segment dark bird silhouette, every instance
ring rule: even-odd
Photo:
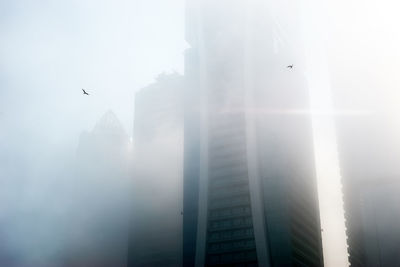
[[[181,211],[181,215],[183,215],[183,211]]]
[[[288,64],[287,68],[293,69],[293,64],[289,65]]]
[[[90,95],[85,91],[82,87],[83,94],[86,95]]]

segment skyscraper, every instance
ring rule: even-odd
[[[182,186],[183,128],[182,124],[183,118],[182,96],[183,84],[183,76],[176,74],[161,74],[154,83],[139,91],[135,97],[134,146],[134,169],[133,174],[134,186],[134,208],[130,241],[128,263],[128,267],[166,266],[174,267],[181,266],[182,256]]]
[[[365,258],[367,267],[372,267],[376,266],[383,267],[400,266],[400,257],[399,253],[400,243],[400,234],[398,228],[400,224],[400,210],[398,206],[400,202],[400,195],[398,194],[400,187],[400,182],[396,179],[380,179],[379,181],[365,182],[361,185],[362,189],[362,212],[365,247]]]
[[[351,104],[353,106],[346,106],[347,98],[342,98],[340,94],[336,91],[336,107],[344,109],[367,110],[366,114],[347,116],[342,116],[336,119],[338,138],[338,148],[343,187],[344,203],[350,267],[398,266],[397,254],[392,252],[400,250],[400,238],[398,224],[400,212],[396,202],[399,186],[398,179],[400,172],[397,160],[400,156],[400,147],[397,140],[399,131],[394,127],[395,123],[382,111],[382,107],[377,102],[367,104],[366,100],[360,100]]]
[[[70,232],[68,239],[70,252],[65,256],[65,265],[72,266],[105,266],[122,267],[126,266],[126,247],[128,230],[130,187],[129,166],[130,162],[129,151],[129,139],[120,122],[112,111],[107,111],[96,124],[92,131],[81,134],[77,151],[77,169],[75,175],[78,177],[75,182],[70,182],[72,188],[64,189],[73,192],[74,198],[70,200],[74,208],[69,216],[74,219],[69,222]]]
[[[301,44],[293,26],[281,27],[279,22],[270,15],[270,7],[262,1],[204,1],[187,1],[186,39],[191,47],[186,51],[185,72],[186,84],[185,115],[183,255],[184,266],[323,266],[320,228],[310,115],[308,111],[308,93],[301,72],[291,71],[286,68],[287,63],[302,62],[302,56],[292,48]]]

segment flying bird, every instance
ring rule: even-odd
[[[289,65],[288,64],[287,68],[293,69],[293,64]]]
[[[85,91],[86,90],[82,88],[83,94],[86,95],[90,95]]]

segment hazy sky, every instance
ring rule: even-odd
[[[52,1],[0,0],[0,244],[0,265],[6,264],[3,257],[17,257],[21,262],[37,257],[48,260],[64,246],[62,229],[65,224],[64,216],[81,205],[70,201],[79,201],[79,195],[66,190],[65,186],[83,185],[75,176],[69,165],[73,164],[80,134],[85,130],[89,131],[107,110],[112,109],[121,121],[128,134],[132,134],[134,103],[134,93],[151,82],[161,72],[174,70],[183,73],[184,29],[184,0],[169,0],[106,1],[92,0]],[[86,88],[91,96],[83,96],[80,88]]]
[[[5,121],[29,135],[43,135],[47,141],[58,143],[61,139],[70,137],[66,132],[77,135],[81,130],[90,128],[107,109],[113,109],[130,134],[133,117],[133,93],[153,81],[154,77],[161,72],[176,70],[181,73],[183,69],[183,51],[185,46],[183,30],[184,9],[182,0],[94,1],[89,0],[57,1],[0,1],[0,32],[2,41],[0,43],[0,114],[3,126]],[[81,88],[87,88],[92,95],[88,98],[82,95]]]

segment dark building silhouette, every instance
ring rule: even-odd
[[[121,267],[126,266],[127,243],[130,196],[129,170],[130,160],[130,144],[129,139],[118,119],[112,111],[108,111],[101,118],[90,132],[85,132],[81,134],[77,151],[76,180],[68,190],[72,191],[74,196],[70,201],[76,207],[71,212],[69,226],[71,230],[67,239],[68,248],[69,252],[63,252],[65,266],[84,266]]]
[[[375,266],[384,267],[400,266],[400,256],[399,252],[400,244],[400,234],[399,230],[400,220],[400,210],[399,206],[400,200],[400,182],[396,179],[381,179],[378,181],[366,182],[361,185],[362,189],[362,213],[364,234],[366,267],[371,267]]]
[[[343,188],[346,225],[346,231],[348,239],[348,248],[350,267],[391,266],[399,266],[397,253],[392,252],[400,250],[400,238],[398,226],[399,215],[398,202],[396,202],[399,186],[398,179],[400,171],[397,160],[400,156],[399,144],[396,140],[398,135],[388,117],[383,115],[382,110],[369,106],[370,112],[357,116],[343,116],[336,119],[338,138],[338,146]],[[343,108],[343,100],[336,94],[336,105]],[[366,110],[366,104],[357,103],[351,108],[356,109],[362,107]]]
[[[303,111],[309,108],[308,94],[304,79],[300,72],[288,72],[286,62],[301,62],[301,56],[293,51],[293,44],[300,44],[294,27],[285,29],[285,34],[279,34],[279,26],[269,15],[268,7],[256,1],[215,1],[187,1],[186,39],[191,48],[187,50],[185,60],[185,108],[183,250],[183,262],[185,266],[323,266],[320,226],[311,124],[309,113]]]
[[[95,170],[95,168],[86,164],[87,161],[91,161],[101,163],[100,165],[106,164],[107,165],[119,165],[120,169],[125,169],[121,166],[127,165],[127,156],[129,149],[129,138],[113,111],[107,111],[96,124],[91,132],[85,132],[81,134],[77,153],[78,163],[83,170],[90,172]]]
[[[134,147],[134,208],[129,246],[128,267],[138,266],[181,266],[182,256],[182,195],[183,179],[182,175],[183,149],[183,108],[182,104],[183,76],[176,74],[162,74],[157,78],[156,82],[141,90],[135,95]]]

